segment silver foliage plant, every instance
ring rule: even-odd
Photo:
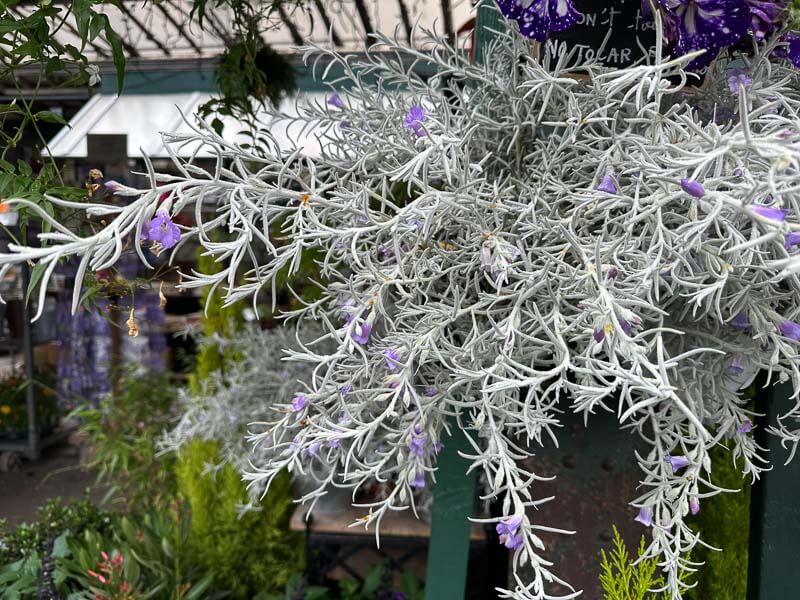
[[[531,472],[527,459],[542,444],[557,444],[561,413],[609,411],[647,443],[650,451],[636,458],[643,474],[640,491],[631,490],[631,504],[653,533],[645,555],[660,557],[673,598],[681,597],[680,571],[696,568],[685,556],[700,540],[683,519],[707,497],[723,491],[711,483],[710,447],[722,443],[732,449],[744,476],[756,478],[769,463],[749,431],[750,418],[733,373],[767,371],[770,383],[787,380],[800,392],[797,332],[790,325],[800,319],[798,261],[788,236],[799,229],[800,90],[796,71],[769,56],[771,45],[739,59],[750,83],[729,87],[728,66],[718,60],[701,89],[688,87],[682,68],[692,58],[662,59],[620,70],[575,64],[570,53],[537,57],[531,45],[509,32],[497,36],[481,65],[435,38],[428,49],[411,50],[390,39],[379,38],[366,59],[345,58],[323,48],[306,48],[308,61],[333,61],[344,68],[337,102],[301,108],[301,118],[324,129],[322,157],[311,161],[298,150],[281,154],[267,132],[264,155],[232,145],[201,124],[193,133],[168,139],[172,148],[203,143],[219,156],[210,172],[173,154],[178,176],[150,174],[152,190],[117,189],[131,201],[124,206],[53,201],[114,219],[90,236],[81,238],[41,211],[54,230],[40,236],[42,248],[15,247],[0,259],[6,266],[28,260],[44,265],[43,282],[61,257],[81,255],[81,274],[113,265],[131,235],[138,239],[157,210],[194,210],[197,226],[182,228],[180,244],[193,237],[221,264],[221,272],[184,274],[185,287],[212,286],[230,302],[255,297],[283,269],[296,270],[303,252],[319,251],[322,297],[289,316],[322,328],[318,339],[288,353],[288,359],[313,365],[309,375],[283,396],[277,411],[264,410],[250,437],[256,448],[246,478],[263,490],[282,469],[315,473],[320,487],[305,498],[312,501],[329,485],[357,487],[373,479],[396,482],[387,496],[364,507],[363,525],[376,528],[388,512],[413,507],[413,488],[434,484],[438,452],[450,433],[464,432],[473,448],[467,457],[489,482],[488,495],[502,499],[506,543],[514,547],[514,570],[530,565],[501,596],[520,599],[572,597],[554,571],[539,533],[562,531],[536,521],[537,483],[548,474]],[[771,431],[794,448],[800,438],[796,407]],[[408,62],[430,65],[437,73],[425,81],[412,73]],[[212,241],[215,228],[227,233],[227,241]],[[274,223],[283,229],[276,239],[268,230]],[[789,211],[785,219],[774,218],[778,207]]]

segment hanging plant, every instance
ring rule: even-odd
[[[505,546],[514,551],[514,570],[530,564],[528,580],[517,574],[505,596],[522,599],[568,597],[548,558],[540,532],[561,530],[536,521],[537,481],[549,474],[527,471],[524,460],[538,447],[557,441],[562,412],[613,412],[622,426],[640,435],[650,450],[635,458],[642,470],[642,488],[628,491],[634,516],[651,534],[642,555],[661,564],[667,593],[679,599],[693,565],[686,555],[699,539],[684,517],[702,510],[705,499],[725,491],[711,481],[711,449],[720,442],[732,449],[743,476],[755,478],[770,462],[752,437],[753,415],[737,391],[759,371],[800,391],[800,255],[800,200],[796,183],[800,168],[800,77],[786,57],[795,60],[794,38],[775,26],[775,34],[750,38],[746,52],[737,43],[715,53],[702,88],[686,88],[686,67],[694,68],[705,47],[675,58],[659,53],[654,61],[616,70],[535,49],[515,32],[498,35],[480,65],[433,36],[438,52],[423,53],[381,36],[373,47],[388,51],[357,60],[311,45],[305,59],[338,62],[353,86],[303,110],[302,119],[323,129],[321,158],[312,160],[268,144],[263,155],[232,144],[205,125],[165,140],[170,144],[203,143],[219,161],[210,171],[176,157],[177,175],[150,174],[154,189],[117,188],[130,202],[123,207],[92,203],[89,213],[106,212],[111,222],[85,237],[58,227],[42,247],[10,246],[0,264],[37,263],[44,286],[57,260],[77,254],[83,269],[97,270],[115,263],[122,240],[147,232],[148,244],[172,256],[192,237],[220,264],[216,273],[183,273],[183,287],[212,287],[230,303],[255,297],[284,273],[295,274],[307,252],[320,252],[321,296],[291,312],[302,332],[310,320],[323,330],[287,358],[312,365],[314,370],[268,410],[249,436],[256,446],[246,478],[263,489],[284,470],[314,474],[320,486],[305,499],[321,496],[332,480],[355,489],[374,479],[394,484],[364,512],[360,525],[377,527],[388,512],[413,507],[415,490],[432,485],[448,429],[457,428],[470,438],[474,468],[481,470],[505,514],[494,523]],[[793,450],[800,439],[797,407],[769,430]],[[655,13],[659,46],[666,40],[663,24],[682,15],[683,2],[663,0]],[[396,56],[427,63],[441,74],[422,82]],[[178,226],[170,219],[180,211],[197,207],[198,223]],[[27,199],[9,199],[48,220],[52,218]],[[231,234],[221,243],[210,234],[218,228]],[[207,221],[199,205],[216,207]],[[69,202],[52,199],[58,206],[85,208]],[[445,78],[471,85],[443,86]],[[279,241],[270,229],[280,223]]]

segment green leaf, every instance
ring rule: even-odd
[[[101,15],[93,12],[92,16],[89,31],[89,40],[92,41],[100,34],[104,27],[104,23]]]
[[[36,287],[39,281],[42,277],[44,272],[47,267],[47,263],[38,262],[31,271],[30,276],[30,280],[28,288],[26,291],[25,300],[25,304],[27,305],[29,301],[31,294]]]
[[[86,41],[89,35],[89,28],[92,15],[91,8],[91,0],[73,0],[71,9],[82,44]]]
[[[34,114],[34,119],[52,123],[59,123],[57,124],[67,125],[66,120],[61,116],[53,112],[49,111],[40,111]]]
[[[126,61],[122,43],[120,36],[114,31],[106,15],[104,14],[96,14],[97,18],[101,19],[106,39],[111,46],[113,61],[116,69],[117,79],[117,93],[121,95],[124,85],[125,61]]]
[[[52,552],[52,556],[55,558],[61,558],[69,556],[70,552],[69,547],[67,541],[68,532],[64,531],[60,536],[55,539]]]

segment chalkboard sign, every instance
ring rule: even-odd
[[[642,47],[654,57],[656,43],[655,24],[652,18],[643,14],[641,0],[574,0],[574,5],[583,15],[577,24],[569,30],[554,35],[546,43],[555,56],[576,48],[576,57],[580,62],[595,59],[604,66],[620,68],[628,66],[645,57]],[[611,34],[605,46],[601,48],[610,28]]]

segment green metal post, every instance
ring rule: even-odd
[[[798,563],[800,558],[800,460],[797,456],[789,465],[782,465],[788,453],[781,446],[779,438],[766,434],[766,426],[774,422],[776,415],[788,412],[794,405],[790,383],[770,387],[762,397],[757,400],[756,409],[766,412],[766,418],[759,420],[756,439],[759,444],[769,449],[769,455],[774,467],[772,471],[763,474],[760,480],[753,488],[751,504],[748,587],[747,600],[787,600],[800,597],[797,581]]]
[[[439,456],[436,486],[434,490],[431,537],[429,546],[425,594],[426,600],[463,600],[465,593],[470,543],[470,525],[468,518],[473,515],[476,473],[466,474],[470,463],[458,455],[459,451],[469,453],[473,450],[465,436],[452,420],[453,436],[445,441],[445,447]],[[490,29],[498,29],[504,26],[501,16],[491,0],[483,0],[478,9],[475,40],[475,60],[483,60],[483,50],[493,35]]]

